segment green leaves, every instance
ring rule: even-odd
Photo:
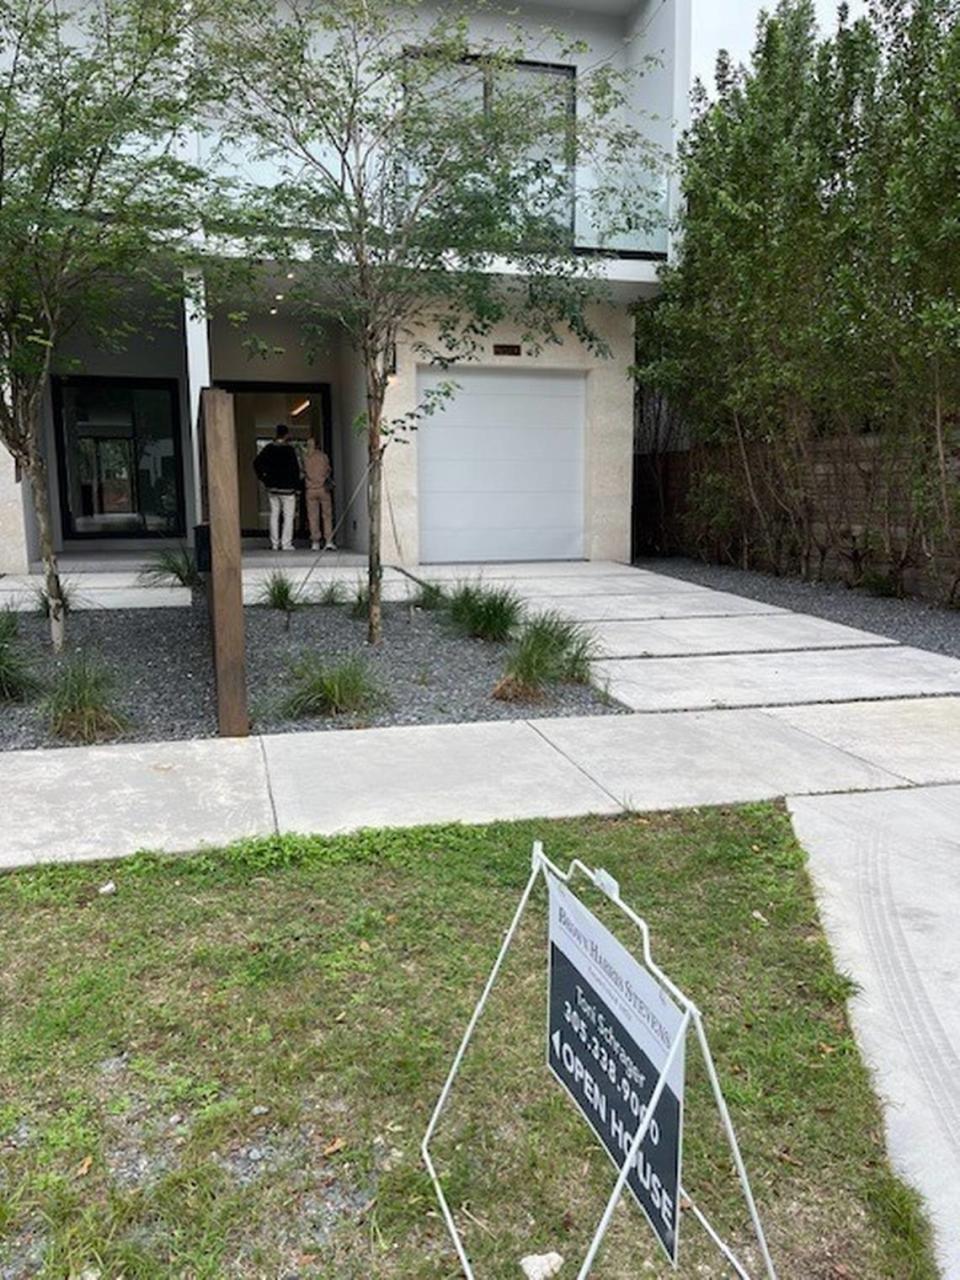
[[[751,67],[743,74],[721,64],[715,101],[698,98],[694,123],[682,147],[683,216],[678,238],[682,256],[664,276],[663,296],[640,316],[639,375],[646,385],[670,396],[698,440],[734,445],[773,442],[768,477],[745,476],[746,487],[758,490],[753,518],[774,568],[773,523],[789,526],[789,543],[807,547],[838,532],[808,528],[817,490],[805,461],[812,443],[824,437],[854,442],[866,433],[877,437],[874,510],[851,511],[847,524],[872,523],[872,532],[893,556],[917,563],[957,551],[953,496],[960,485],[948,427],[960,408],[960,116],[960,10],[955,0],[879,3],[852,25],[844,14],[832,36],[818,33],[810,0],[783,0],[760,25]],[[905,489],[928,495],[892,517],[887,497],[903,473],[905,459],[927,479]]]
[[[574,78],[551,69],[540,46],[550,38],[505,27],[491,40],[469,29],[463,16],[444,6],[425,23],[421,7],[408,0],[299,3],[288,13],[267,0],[244,0],[229,7],[207,41],[223,71],[227,142],[251,148],[274,178],[237,190],[237,223],[248,229],[249,248],[259,257],[297,264],[297,279],[287,298],[299,310],[307,338],[328,319],[345,330],[368,368],[383,377],[383,356],[401,334],[439,328],[430,355],[445,361],[465,357],[496,323],[519,318],[530,332],[552,340],[554,327],[571,327],[590,346],[597,337],[583,319],[583,293],[597,287],[597,263],[573,253],[572,162],[618,176],[609,191],[601,181],[592,201],[610,236],[645,217],[630,176],[662,166],[634,117],[625,113],[626,77],[605,65],[577,76],[576,98],[589,109],[573,110]],[[496,267],[506,258],[518,273],[506,288]]]

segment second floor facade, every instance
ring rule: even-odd
[[[609,68],[622,77],[624,123],[638,130],[659,158],[658,163],[639,162],[639,184],[645,191],[645,212],[636,225],[610,232],[599,227],[592,196],[610,177],[597,172],[596,161],[577,158],[569,167],[569,207],[563,211],[575,250],[587,254],[602,252],[607,260],[604,272],[614,283],[653,282],[657,265],[670,255],[670,226],[677,198],[669,165],[688,119],[691,0],[580,0],[572,5],[559,0],[508,6],[457,7],[457,14],[466,14],[466,48],[479,51],[500,45],[523,48],[523,54],[510,66],[509,73],[536,94],[538,83],[549,93],[562,93],[578,123],[590,111],[586,84],[599,68]],[[215,128],[196,138],[194,155],[233,182],[266,188],[279,179],[296,182],[296,165],[281,172],[276,163],[240,141],[224,145]],[[451,5],[417,5],[418,17],[426,34]],[[495,92],[496,87],[478,78],[477,94]],[[411,42],[407,33],[397,39],[408,54]]]

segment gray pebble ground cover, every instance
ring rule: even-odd
[[[902,599],[874,597],[859,589],[852,589],[841,583],[815,583],[727,566],[709,564],[681,557],[645,559],[637,562],[637,567],[680,579],[882,635],[906,645],[960,657],[960,609],[948,609],[914,598]]]
[[[280,732],[374,726],[426,724],[623,712],[594,689],[573,684],[552,687],[541,701],[514,705],[493,699],[490,692],[502,674],[508,646],[464,638],[454,633],[443,616],[395,603],[384,608],[385,641],[378,650],[365,644],[366,622],[351,616],[349,606],[307,606],[294,614],[288,631],[282,614],[256,605],[245,609],[250,706],[256,732]],[[128,723],[118,741],[155,741],[211,736],[216,734],[214,695],[206,608],[201,602],[191,609],[80,611],[68,618],[68,645],[97,651],[116,675],[116,704]],[[293,662],[311,652],[332,663],[360,655],[385,696],[381,705],[362,714],[289,720],[282,710]],[[0,750],[63,746],[47,729],[40,700],[22,704],[0,704]],[[38,675],[47,682],[56,667],[47,642],[47,623],[36,615],[22,615],[19,634],[34,657]]]

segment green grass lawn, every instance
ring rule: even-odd
[[[879,1110],[846,1021],[847,980],[835,973],[786,814],[772,805],[651,816],[364,833],[340,838],[263,840],[179,860],[145,856],[120,864],[31,871],[0,876],[0,1275],[58,1277],[313,1277],[453,1280],[460,1273],[419,1158],[419,1139],[527,874],[533,838],[559,863],[576,855],[619,876],[625,898],[648,918],[659,963],[701,1006],[782,1280],[918,1279],[936,1276],[926,1226],[915,1196],[893,1177],[885,1158]],[[560,1277],[573,1276],[613,1181],[613,1167],[544,1065],[545,892],[539,889],[437,1140],[438,1159],[479,1279],[518,1276],[521,1255],[556,1249],[568,1259]],[[750,1232],[690,1041],[684,1183],[751,1259]],[[599,1280],[669,1274],[637,1209],[629,1201],[619,1208],[595,1273]],[[719,1277],[730,1274],[688,1213],[682,1233],[680,1276]],[[611,927],[617,915],[588,894],[586,898]],[[96,892],[108,877],[117,881],[113,897]]]

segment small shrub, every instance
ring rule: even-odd
[[[357,584],[354,600],[350,610],[352,618],[365,620],[369,618],[370,600],[369,589],[369,585],[361,582]]]
[[[191,589],[200,587],[202,583],[202,576],[198,570],[193,552],[187,545],[174,548],[163,548],[153,555],[139,573],[138,579],[144,586],[161,587],[179,585]]]
[[[281,570],[273,570],[263,582],[258,598],[260,604],[284,613],[287,630],[289,628],[292,614],[299,608],[301,603],[296,588],[288,575]]]
[[[541,696],[544,684],[561,681],[588,683],[591,675],[591,661],[596,655],[596,646],[592,637],[584,628],[554,612],[547,612],[532,619],[526,624],[507,661],[504,677],[495,688],[493,696],[506,701],[523,700]]]
[[[419,587],[417,594],[412,598],[412,603],[415,607],[425,611],[436,611],[446,606],[448,602],[447,594],[442,586],[436,583],[422,582]]]
[[[365,662],[360,658],[352,658],[338,664],[328,665],[315,655],[308,655],[293,667],[293,687],[283,705],[285,713],[292,718],[320,715],[334,715],[367,710],[383,701],[382,691],[370,675]]]
[[[511,587],[487,587],[479,583],[462,583],[455,588],[449,599],[450,616],[455,626],[466,635],[489,641],[506,641],[511,637],[523,616],[523,604],[519,595]]]
[[[115,682],[113,675],[98,659],[81,651],[67,659],[58,671],[46,702],[46,708],[51,729],[56,735],[70,741],[85,743],[93,743],[114,735],[122,730],[125,721],[111,706]]]
[[[324,585],[317,597],[317,603],[323,606],[338,606],[345,603],[348,595],[346,586],[341,580],[332,580]]]
[[[17,637],[17,619],[12,610],[1,610],[0,615],[0,702],[22,702],[38,689],[39,685],[29,660],[22,650]]]
[[[748,510],[736,478],[725,470],[711,471],[701,467],[691,478],[680,521],[680,528],[684,541],[693,554],[706,561],[737,563],[739,550],[743,545],[747,531],[743,513]]]
[[[61,578],[60,587],[63,611],[65,616],[71,613],[79,602],[80,597],[73,583],[66,579]],[[42,617],[50,618],[50,599],[47,588],[45,583],[33,589],[36,606],[36,610]]]
[[[882,598],[897,598],[903,595],[902,587],[894,575],[877,570],[868,569],[863,573],[859,585],[869,595]]]

